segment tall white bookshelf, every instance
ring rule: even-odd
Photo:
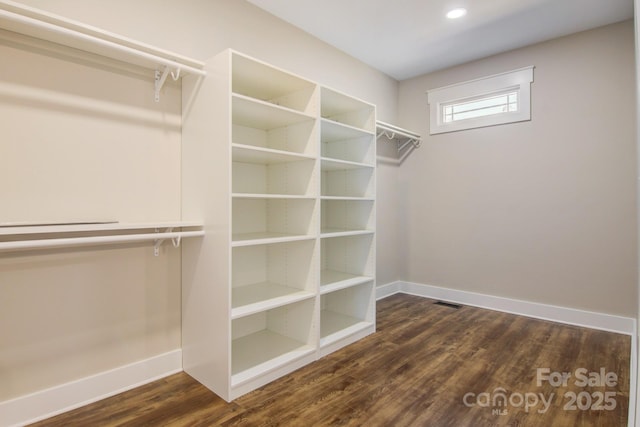
[[[185,242],[183,249],[183,367],[186,372],[228,401],[263,385],[375,331],[375,110],[374,106],[229,49],[207,62],[207,79],[184,78],[183,85],[183,218],[204,221],[205,237],[197,242]]]

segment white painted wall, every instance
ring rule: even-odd
[[[180,87],[166,86],[160,104],[153,103],[153,84],[149,76],[93,65],[0,41],[0,110],[2,137],[0,144],[0,222],[11,221],[112,219],[125,222],[177,219],[180,215]],[[128,245],[5,255],[0,258],[0,402],[180,348],[180,251],[164,246],[160,257],[154,258],[150,246]],[[337,50],[241,0],[192,0],[178,1],[135,0],[23,0],[25,4],[75,19],[131,38],[203,60],[230,47],[378,105],[380,119],[392,122],[396,119],[397,82]],[[383,169],[379,175],[380,196],[379,245],[385,248],[380,268],[382,280],[396,280],[393,253],[396,206],[386,203],[393,195],[396,169]]]
[[[532,88],[532,120],[527,122],[428,136],[420,149],[415,151],[399,170],[401,240],[403,249],[401,277],[412,282],[629,317],[637,316],[636,182],[634,41],[632,21],[628,21],[546,42],[401,82],[399,96],[399,124],[429,135],[426,90],[531,65],[535,66]]]

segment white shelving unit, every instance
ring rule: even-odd
[[[226,400],[231,400],[375,331],[374,279],[375,241],[375,107],[371,105],[229,49],[206,63],[210,77],[198,85],[194,78],[184,78],[183,169],[189,169],[183,181],[183,193],[186,200],[201,200],[184,208],[185,218],[204,218],[207,235],[201,243],[189,243],[183,247],[183,369]],[[344,296],[350,302],[346,305],[335,302]],[[347,254],[341,244],[358,253]]]

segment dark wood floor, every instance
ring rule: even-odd
[[[378,302],[378,332],[367,338],[230,403],[226,403],[184,373],[172,376],[36,424],[42,426],[316,426],[334,425],[361,426],[600,426],[606,427],[625,426],[628,410],[630,337],[611,333],[564,325],[466,306],[458,309],[435,305],[433,300],[405,295],[395,295]],[[615,386],[593,384],[581,386],[581,367],[594,382],[601,368],[618,376]],[[537,384],[537,368],[548,368],[553,380],[563,372],[571,373],[565,386],[547,381]],[[502,391],[506,397],[506,406],[499,398]],[[540,396],[549,402],[546,412]],[[578,398],[572,405],[572,392]]]

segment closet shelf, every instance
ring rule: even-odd
[[[368,234],[372,234],[375,232],[372,230],[352,230],[338,229],[326,228],[321,231],[320,237],[323,238],[342,237],[364,235]]]
[[[325,195],[321,196],[321,200],[325,200],[330,201],[334,200],[337,201],[368,201],[372,202],[376,200],[372,197],[365,197],[343,196],[323,196]]]
[[[264,282],[233,288],[232,297],[232,309],[231,318],[235,319],[282,306],[314,297],[316,293],[309,291],[290,287],[279,284],[266,281]]]
[[[323,269],[321,272],[321,284],[320,291],[321,295],[354,286],[374,280],[373,277],[353,274],[327,269]]]
[[[167,239],[172,239],[173,245],[178,247],[182,238],[200,237],[205,235],[202,223],[192,222],[127,223],[109,222],[81,223],[21,224],[16,223],[0,224],[0,251],[9,251],[77,246],[85,246],[150,241],[154,241],[154,254],[158,256],[160,245]]]
[[[336,170],[344,170],[366,168],[374,168],[374,166],[369,164],[362,163],[343,160],[336,159],[332,158],[322,157],[321,167],[323,171]]]
[[[314,160],[316,157],[307,155],[280,150],[258,147],[234,143],[232,146],[232,155],[233,161],[243,162],[244,163],[265,164],[282,163],[307,160]]]
[[[244,55],[233,50],[232,69],[232,89],[233,93],[244,95],[278,105],[282,105],[300,111],[306,111],[314,104],[316,84],[312,82],[283,70]]]
[[[325,118],[321,118],[321,130],[323,142],[330,142],[354,139],[361,137],[370,136],[374,133],[366,130],[332,120]]]
[[[328,310],[322,310],[321,315],[321,332],[320,347],[326,346],[373,326],[372,322],[361,320],[351,316]]]
[[[356,129],[360,129],[374,135],[375,127],[375,107],[376,106],[326,87],[321,87],[321,110],[320,114],[323,119],[332,121]]]
[[[285,107],[280,106],[260,100],[237,94],[233,94],[232,100],[233,118],[233,123],[238,125],[265,130],[270,130],[292,125],[307,121],[312,121],[316,119],[313,116]]]
[[[8,0],[0,0],[0,28],[27,36],[65,46],[156,71],[156,98],[168,74],[172,74],[175,81],[186,73],[205,77],[204,63],[167,51],[91,26],[34,8]]]
[[[314,200],[316,196],[296,195],[277,194],[255,193],[232,193],[232,197],[235,199],[291,199],[310,200]]]
[[[234,234],[232,237],[232,247],[236,247],[258,245],[277,243],[281,243],[315,239],[315,236],[311,235],[300,235],[283,233],[269,232],[256,232],[254,233],[248,233]]]
[[[231,386],[235,387],[254,379],[306,356],[312,355],[315,351],[314,347],[305,343],[265,329],[244,337],[233,340],[232,347],[232,367]]]

